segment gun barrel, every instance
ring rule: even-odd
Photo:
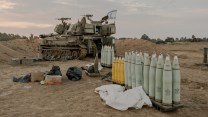
[[[54,34],[52,33],[50,34],[42,34],[38,36],[41,38],[43,38],[55,36],[58,34]]]

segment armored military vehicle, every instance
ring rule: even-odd
[[[46,36],[45,34],[38,36],[40,37],[42,41],[41,41],[39,50],[42,55],[43,60],[66,60],[79,59],[83,59],[86,55],[91,54],[95,55],[96,52],[100,53],[103,45],[111,45],[114,41],[114,37],[110,36],[116,33],[115,21],[112,23],[108,23],[109,19],[111,19],[112,11],[111,11],[99,21],[95,21],[91,19],[94,16],[89,14],[82,17],[81,20],[74,24],[68,23],[67,21],[72,19],[70,18],[59,18],[58,21],[59,19],[62,23],[55,26],[54,31],[56,33],[47,34]]]

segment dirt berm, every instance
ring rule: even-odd
[[[34,40],[32,41],[24,39],[15,39],[17,40],[5,41],[0,41],[0,62],[2,63],[6,63],[11,62],[9,61],[13,58],[32,57],[36,57],[38,52],[38,40]]]

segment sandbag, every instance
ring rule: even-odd
[[[68,68],[66,75],[67,76],[69,80],[76,81],[80,80],[82,77],[82,71],[77,67],[72,67]]]
[[[53,66],[49,73],[46,74],[49,75],[58,75],[62,76],[62,74],[59,66]]]
[[[35,71],[37,72],[32,72],[31,75],[31,82],[38,82],[44,80],[44,73],[39,71]]]

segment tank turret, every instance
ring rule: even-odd
[[[54,28],[54,32],[55,32],[61,35],[62,34],[66,33],[69,28],[71,24],[69,22],[68,25],[66,21],[69,20],[71,20],[71,18],[58,18],[59,21],[60,19],[62,23],[55,26],[57,27]]]

